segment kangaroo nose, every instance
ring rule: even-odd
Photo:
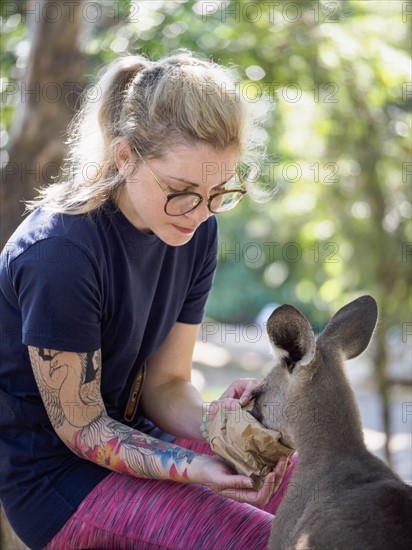
[[[254,418],[260,422],[262,421],[262,417],[261,413],[257,410],[256,406],[253,406],[253,407],[249,412]]]

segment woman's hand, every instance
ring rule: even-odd
[[[250,401],[253,390],[259,382],[254,378],[242,378],[233,382],[226,391],[222,394],[220,398],[209,404],[207,410],[207,414],[205,415],[206,425],[207,426],[219,411],[236,410],[237,407],[242,407]]]
[[[190,472],[191,481],[205,485],[222,496],[232,499],[236,501],[250,504],[259,507],[265,506],[278,489],[284,477],[288,462],[287,457],[282,457],[277,464],[273,471],[266,476],[264,483],[259,491],[254,490],[252,479],[246,476],[235,474],[228,464],[218,457],[204,455],[200,461],[202,465],[200,470],[195,474]]]
[[[255,388],[258,383],[257,379],[253,378],[242,378],[233,382],[229,387],[222,395],[219,399],[231,398],[239,400],[241,406],[245,405],[250,401],[253,389]]]
[[[203,459],[207,462],[206,469],[206,476],[209,480],[203,479],[195,482],[202,483],[221,495],[237,501],[251,504],[258,507],[265,506],[278,489],[284,477],[288,463],[288,457],[282,457],[278,462],[275,468],[267,475],[261,488],[257,492],[253,487],[253,481],[247,476],[236,474],[224,460],[218,457],[209,457],[204,455]],[[208,408],[206,422],[207,426],[219,411],[236,410],[250,401],[253,390],[259,382],[253,378],[244,378],[234,381],[218,400],[213,401]]]

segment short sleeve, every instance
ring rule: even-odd
[[[206,302],[212,285],[217,266],[218,244],[217,229],[217,225],[215,217],[209,218],[208,232],[206,242],[201,239],[200,244],[202,252],[202,267],[197,271],[197,275],[189,291],[179,316],[177,320],[182,323],[195,324],[201,323],[203,319]]]
[[[22,320],[22,342],[26,345],[75,352],[91,352],[101,347],[100,337],[101,311],[101,283],[97,264],[76,245],[64,237],[54,237],[37,242],[11,262],[10,269],[10,277],[21,310]]]

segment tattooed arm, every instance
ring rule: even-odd
[[[37,384],[52,425],[60,438],[76,455],[117,472],[127,473],[134,476],[158,479],[173,479],[177,481],[207,484],[223,484],[225,488],[237,486],[250,487],[250,480],[244,476],[232,475],[231,469],[219,459],[190,451],[178,446],[158,440],[122,424],[108,416],[100,393],[101,367],[101,355],[100,350],[93,353],[78,353],[39,348],[29,347],[30,358]]]

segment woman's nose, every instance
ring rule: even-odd
[[[189,217],[193,220],[196,220],[199,224],[207,220],[212,214],[209,209],[205,200],[203,200],[199,205],[199,206],[190,212],[185,215]]]

